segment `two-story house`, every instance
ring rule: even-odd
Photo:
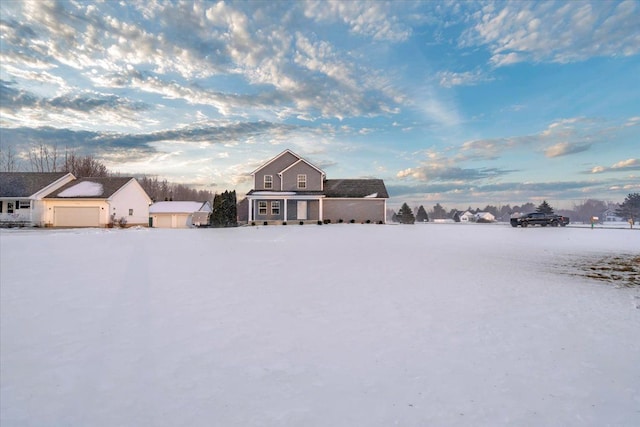
[[[311,221],[351,222],[386,222],[386,199],[389,197],[384,183],[381,179],[339,179],[327,180],[325,172],[290,150],[286,150],[252,172],[254,187],[247,195],[249,222],[258,221],[262,222]]]

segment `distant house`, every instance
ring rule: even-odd
[[[465,212],[459,215],[460,221],[461,222],[473,222],[475,219],[475,214],[469,211],[465,211]]]
[[[478,222],[495,222],[495,216],[492,214],[488,212],[478,212],[474,214],[475,221]]]
[[[0,225],[7,226],[43,226],[47,223],[45,217],[46,211],[43,197],[76,179],[71,173],[40,173],[18,172],[1,172],[0,177]]]
[[[616,210],[616,208],[608,208],[601,216],[602,220],[606,222],[617,222],[626,221],[626,219],[621,217],[617,215]]]
[[[89,177],[72,181],[50,193],[44,198],[45,208],[44,218],[46,225],[56,227],[103,227],[116,223],[122,223],[128,226],[137,225],[148,226],[149,218],[149,206],[153,202],[134,177]]]
[[[155,228],[188,228],[208,224],[209,219],[212,209],[210,202],[184,201],[163,201],[152,204],[149,209],[149,214],[151,219],[150,225]]]
[[[249,222],[256,221],[278,222],[293,221],[316,221],[347,222],[352,220],[356,222],[386,222],[386,201],[389,197],[384,182],[380,179],[326,179],[325,172],[288,149],[281,153],[261,166],[252,173],[254,185],[253,189],[247,194],[247,218]]]

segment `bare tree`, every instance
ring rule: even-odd
[[[18,163],[15,152],[11,146],[7,146],[4,150],[0,149],[0,171],[7,172],[14,172],[18,171]]]
[[[78,156],[72,152],[70,153],[66,151],[65,156],[64,163],[61,168],[62,171],[71,173],[78,178],[85,177],[105,177],[109,175],[109,172],[106,166],[99,161],[94,157],[90,155],[84,156]]]
[[[30,165],[33,172],[53,172],[57,171],[59,164],[59,153],[56,145],[50,146],[41,143],[41,144],[34,146],[29,150],[28,155]]]

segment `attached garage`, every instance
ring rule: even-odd
[[[149,207],[151,200],[135,178],[127,177],[89,177],[71,181],[43,198],[45,226],[62,227],[100,227],[121,226],[147,226],[149,222]]]
[[[78,207],[56,206],[54,208],[54,227],[100,227],[100,207]]]

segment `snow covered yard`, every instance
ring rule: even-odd
[[[392,426],[638,426],[640,422],[640,287],[623,288],[579,276],[575,261],[614,255],[634,257],[640,254],[640,233],[634,229],[541,228],[515,229],[505,225],[424,224],[411,226],[345,225],[248,227],[236,229],[165,230],[151,229],[105,230],[1,230],[0,235],[1,426]]]

